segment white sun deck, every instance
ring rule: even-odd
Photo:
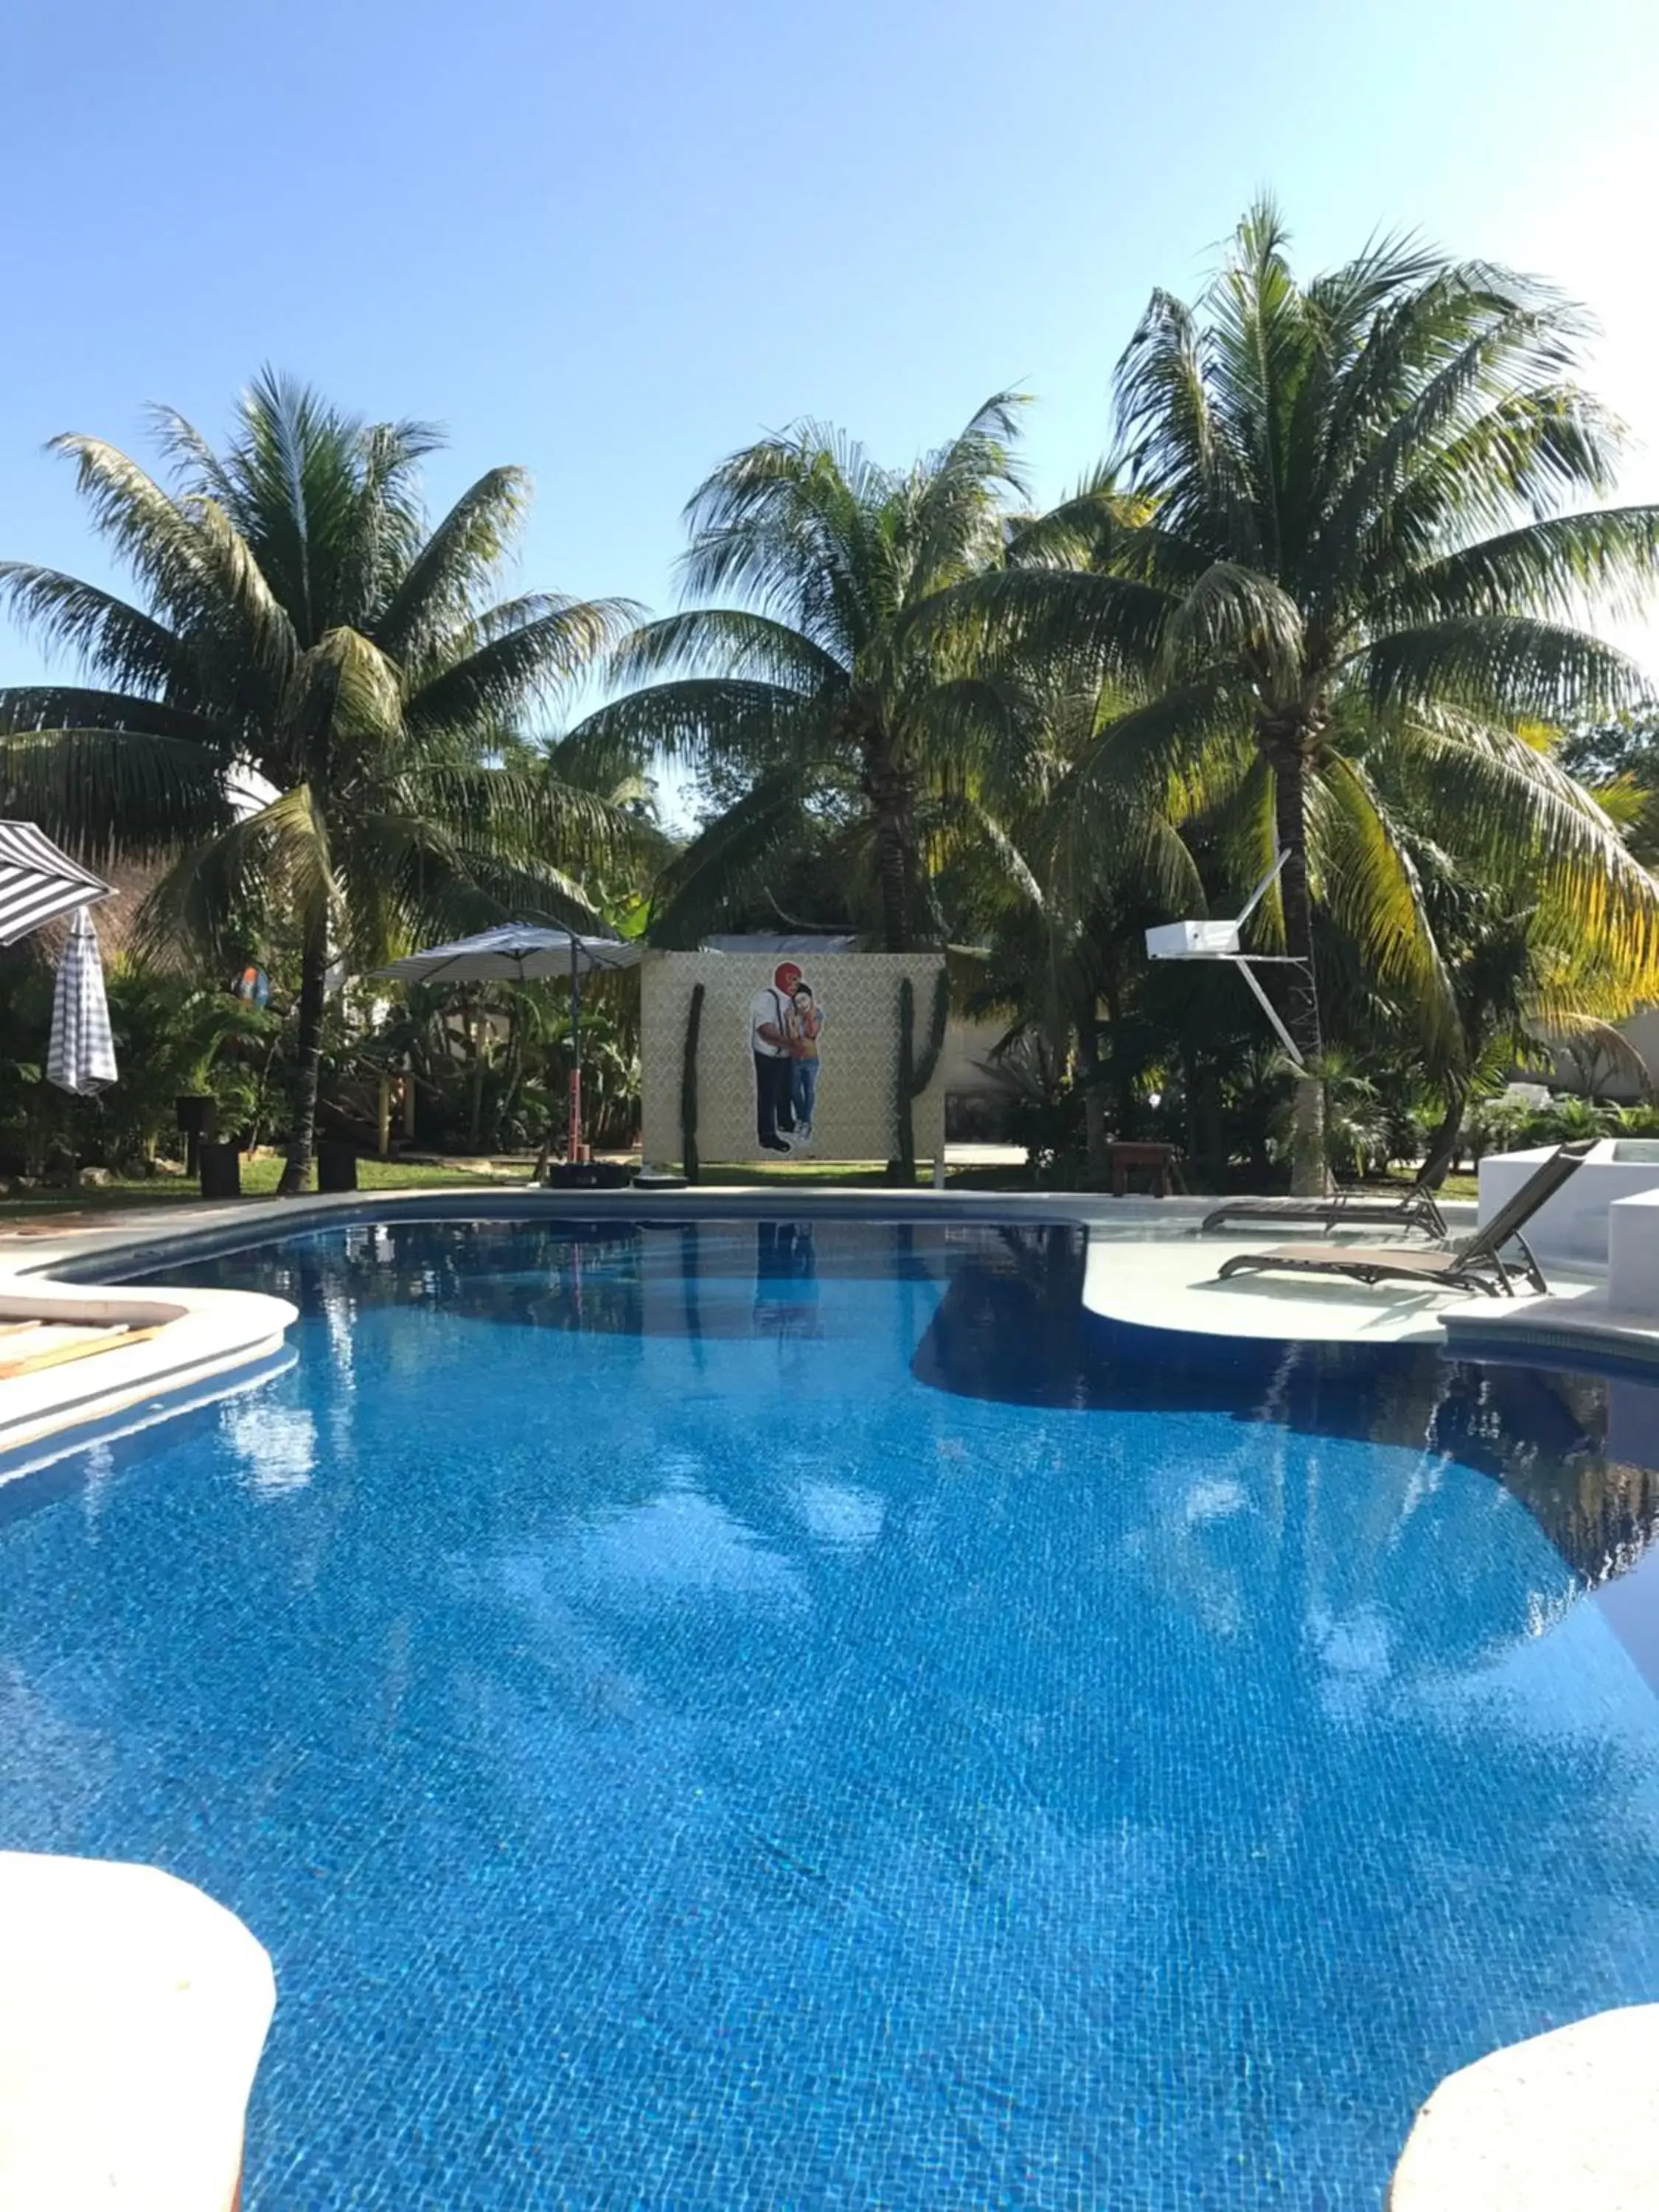
[[[1592,1278],[1559,1278],[1551,1300],[1486,1298],[1412,1283],[1364,1285],[1338,1277],[1297,1273],[1251,1273],[1221,1281],[1218,1270],[1229,1257],[1294,1241],[1283,1229],[1269,1222],[1255,1234],[1140,1243],[1091,1237],[1084,1298],[1090,1310],[1113,1322],[1171,1331],[1282,1340],[1373,1343],[1445,1341],[1448,1314],[1479,1321],[1511,1320],[1529,1306],[1570,1309],[1595,1286]],[[1350,1242],[1387,1243],[1404,1253],[1426,1249],[1420,1241],[1371,1237]]]

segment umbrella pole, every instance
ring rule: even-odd
[[[581,1159],[581,1089],[580,1022],[580,990],[577,939],[572,930],[570,951],[570,1017],[572,1061],[570,1080],[570,1108],[568,1157],[573,1165]]]
[[[547,1180],[554,1139],[555,1122],[550,1102],[549,1116],[535,1167],[532,1172],[532,1184],[538,1187]],[[519,968],[518,981],[522,988],[526,980],[524,973],[524,960],[520,955],[518,964]]]

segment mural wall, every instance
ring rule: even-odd
[[[641,970],[643,1154],[653,1164],[680,1163],[685,1157],[684,1111],[694,1114],[696,1152],[702,1162],[776,1162],[793,1158],[887,1161],[902,1154],[901,1067],[905,1059],[905,984],[908,984],[909,1129],[917,1158],[931,1159],[943,1146],[945,1091],[937,1044],[944,963],[939,954],[889,955],[805,951],[789,953],[647,953]]]

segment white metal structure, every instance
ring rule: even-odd
[[[1241,931],[1281,872],[1286,855],[1281,854],[1255,889],[1240,915],[1231,920],[1188,920],[1150,928],[1144,933],[1148,957],[1156,960],[1205,960],[1225,962],[1237,967],[1257,1000],[1289,1058],[1298,1071],[1305,1073],[1305,1063],[1285,1024],[1253,969],[1258,965],[1307,965],[1296,957],[1246,953],[1241,950]]]

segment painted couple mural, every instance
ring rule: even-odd
[[[761,1149],[779,1154],[803,1149],[811,1145],[816,1110],[823,1014],[814,991],[797,963],[784,961],[775,969],[772,982],[754,993],[750,1007],[750,1038],[755,1073],[757,1135]]]

